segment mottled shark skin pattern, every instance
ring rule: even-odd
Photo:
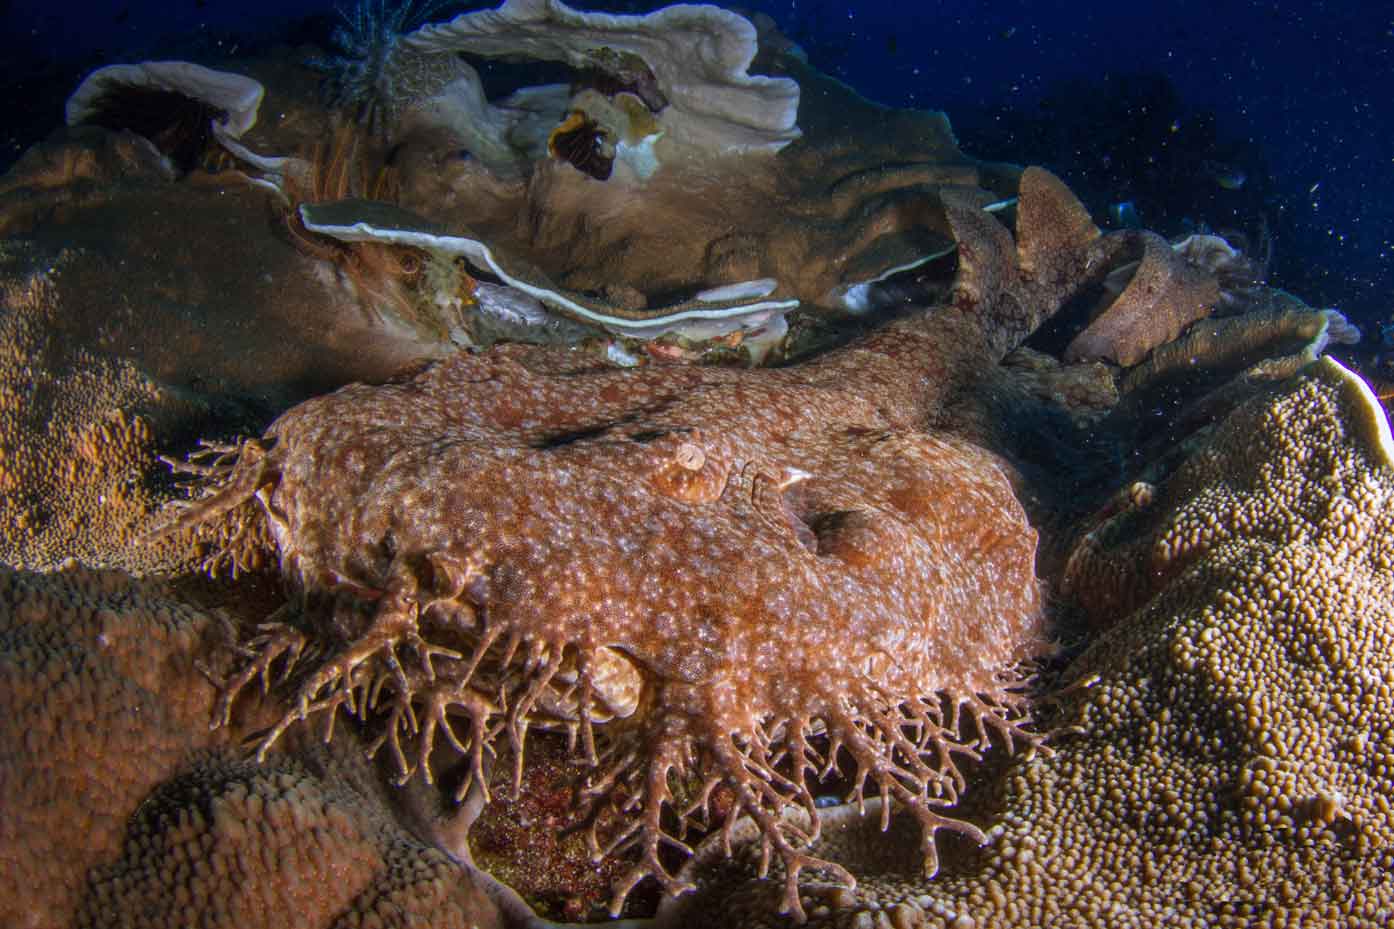
[[[1078,286],[1096,230],[1078,201],[1049,173],[1029,168],[1022,176],[1015,235],[968,196],[944,193],[945,212],[958,244],[959,272],[947,304],[913,311],[843,348],[784,369],[602,368],[560,350],[513,347],[454,357],[382,386],[353,385],[290,409],[266,430],[203,467],[209,492],[173,518],[171,529],[213,521],[268,535],[295,598],[248,646],[249,662],[225,687],[217,714],[225,720],[247,684],[278,672],[291,677],[292,709],[263,737],[262,753],[289,729],[314,716],[330,733],[340,709],[364,722],[403,780],[445,776],[488,792],[491,758],[506,760],[520,778],[529,728],[564,729],[592,767],[578,794],[589,804],[592,851],[634,862],[614,887],[613,913],[640,881],[653,876],[670,895],[688,890],[661,850],[684,849],[686,827],[750,817],[786,871],[783,909],[802,919],[797,876],[807,866],[853,885],[853,874],[806,851],[818,832],[818,791],[829,777],[855,802],[870,793],[911,812],[920,824],[927,871],[936,869],[935,832],[945,828],[984,841],[978,827],[951,814],[965,783],[959,763],[988,749],[1039,745],[1028,724],[1024,664],[1047,646],[1032,528],[994,454],[933,428],[941,408],[1034,329]],[[789,805],[803,808],[807,820],[782,815]]]

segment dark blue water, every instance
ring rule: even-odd
[[[1033,1],[836,3],[829,0],[757,0],[736,5],[770,14],[819,67],[886,104],[947,110],[966,151],[980,157],[1046,165],[1064,176],[1104,222],[1111,206],[1130,202],[1142,224],[1171,235],[1203,226],[1271,247],[1270,279],[1316,305],[1337,307],[1370,325],[1394,314],[1394,10],[1392,2],[1262,3],[1220,0],[1102,3]],[[0,165],[59,122],[62,102],[84,70],[105,62],[155,57],[208,57],[269,42],[322,40],[332,20],[332,5],[311,0],[76,3],[0,0],[9,46],[0,63]],[[582,8],[635,11],[663,5],[610,2]]]

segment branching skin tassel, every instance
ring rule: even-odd
[[[1036,537],[992,453],[929,429],[944,401],[1051,313],[1081,274],[1094,227],[1058,180],[1032,168],[1023,176],[1017,241],[992,217],[945,191],[945,210],[963,250],[953,304],[900,319],[851,346],[779,371],[701,368],[579,369],[568,354],[512,347],[445,360],[400,383],[349,387],[291,409],[238,455],[207,470],[214,491],[178,516],[175,527],[212,519],[266,521],[303,619],[274,618],[248,646],[250,661],[224,690],[217,721],[225,721],[241,691],[258,678],[291,677],[295,704],[261,742],[262,754],[289,728],[315,716],[329,738],[340,709],[366,722],[402,778],[434,778],[432,748],[449,744],[467,763],[462,791],[486,783],[490,757],[507,745],[518,784],[531,727],[566,729],[593,771],[579,792],[590,805],[592,851],[634,862],[615,888],[610,911],[618,915],[634,886],[651,876],[671,895],[688,889],[664,860],[664,847],[684,851],[687,826],[711,827],[713,794],[730,797],[725,829],[744,814],[760,827],[766,859],[785,865],[784,910],[801,919],[798,876],[806,867],[851,884],[854,876],[806,851],[818,830],[818,785],[836,773],[857,802],[870,792],[912,813],[922,826],[927,871],[937,870],[934,834],[944,828],[984,842],[981,829],[950,814],[966,782],[959,765],[992,747],[1034,746],[1019,668],[1046,645],[1034,567]],[[781,814],[791,805],[807,812],[807,829]]]

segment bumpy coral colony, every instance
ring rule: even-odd
[[[921,823],[927,871],[936,870],[935,831],[945,828],[984,842],[980,829],[947,813],[966,784],[959,765],[992,745],[1039,744],[1028,729],[1021,663],[1040,653],[1045,641],[1034,563],[1036,536],[992,455],[930,428],[945,401],[1027,334],[1079,284],[1097,230],[1058,180],[1031,168],[1022,178],[1016,236],[952,188],[940,195],[959,246],[959,271],[950,304],[913,313],[842,349],[785,370],[581,368],[566,352],[515,347],[455,357],[385,386],[351,386],[288,411],[261,437],[224,452],[205,468],[213,491],[179,515],[178,526],[214,521],[256,537],[269,530],[297,603],[250,644],[252,660],[226,688],[218,713],[225,720],[247,684],[280,671],[297,677],[295,705],[263,739],[263,754],[290,726],[319,715],[329,733],[340,708],[368,725],[402,777],[445,777],[449,746],[466,760],[450,776],[485,792],[493,757],[510,757],[517,785],[530,728],[565,730],[593,767],[578,793],[589,805],[593,853],[627,855],[634,865],[614,888],[613,913],[648,875],[671,894],[685,890],[668,857],[692,825],[749,816],[785,870],[784,910],[802,917],[797,876],[807,866],[852,883],[848,872],[805,851],[818,830],[819,783],[831,779],[858,802],[870,790],[908,810]]]

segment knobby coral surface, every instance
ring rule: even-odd
[[[52,568],[69,558],[138,571],[170,566],[181,556],[171,549],[133,545],[149,512],[169,497],[157,486],[162,479],[156,435],[167,436],[207,413],[199,399],[154,381],[134,364],[82,344],[73,336],[83,328],[60,299],[61,280],[76,258],[70,251],[54,256],[16,242],[0,255],[0,561],[35,568]]]
[[[758,822],[765,851],[785,864],[784,907],[800,916],[799,869],[820,866],[850,884],[852,875],[801,850],[817,834],[819,781],[837,771],[850,798],[874,792],[908,809],[919,822],[928,871],[935,870],[934,832],[947,828],[981,840],[979,828],[945,813],[965,785],[959,764],[993,744],[1039,741],[1024,730],[1018,666],[1044,646],[1034,559],[1036,537],[990,453],[925,430],[945,398],[1032,330],[1072,287],[1095,231],[1078,202],[1049,174],[1032,170],[1023,176],[1017,238],[966,198],[944,197],[962,262],[953,304],[917,312],[818,360],[784,370],[679,369],[575,370],[568,354],[513,349],[456,358],[384,387],[354,386],[301,405],[210,467],[215,491],[183,515],[182,524],[213,520],[272,532],[284,574],[302,594],[303,620],[269,626],[254,644],[258,655],[228,686],[221,713],[256,676],[291,666],[308,644],[316,654],[300,662],[295,705],[264,738],[263,752],[300,720],[319,715],[329,730],[341,709],[366,721],[403,779],[449,770],[431,750],[449,744],[464,757],[459,790],[488,786],[488,761],[506,745],[515,769],[524,764],[524,736],[535,724],[569,729],[595,771],[584,786],[595,853],[631,853],[634,866],[615,886],[612,910],[648,875],[672,893],[686,888],[660,856],[665,845],[683,849],[681,820],[706,817],[711,799]],[[808,828],[781,814],[789,803],[804,808]]]
[[[146,590],[137,595],[127,580],[116,574],[77,572],[67,578],[6,571],[0,579],[0,790],[5,809],[0,818],[0,919],[6,925],[70,925],[81,899],[87,870],[115,853],[122,840],[127,815],[183,757],[214,742],[200,719],[210,712],[215,690],[194,673],[192,660],[209,631],[209,618],[174,602],[171,592]],[[196,686],[178,688],[151,699],[174,679]]]
[[[1226,420],[1145,506],[1145,524],[1130,516],[1138,545],[1092,554],[1139,587],[1138,608],[1114,623],[1068,670],[1057,725],[1075,734],[1060,737],[1054,754],[1011,765],[996,797],[977,797],[995,818],[988,847],[948,860],[939,880],[925,883],[904,867],[915,846],[902,827],[876,842],[853,809],[833,812],[817,853],[840,862],[862,877],[856,893],[810,895],[810,909],[819,925],[950,927],[1381,926],[1394,899],[1391,865],[1394,819],[1386,798],[1394,785],[1389,749],[1394,671],[1394,545],[1394,449],[1386,419],[1368,388],[1334,362],[1322,360],[1274,393],[1252,399]],[[683,910],[671,906],[666,925],[776,925],[773,898],[751,879],[753,864],[738,852],[734,863],[708,862],[692,876],[700,889]]]
[[[226,654],[221,618],[162,585],[75,567],[50,574],[0,571],[0,865],[0,924],[17,927],[198,925],[214,927],[379,925],[495,926],[500,918],[471,873],[402,829],[388,805],[384,788],[353,742],[335,747],[292,746],[261,764],[249,762],[237,746],[245,731],[207,729],[217,692],[198,667],[204,660],[219,665]]]

